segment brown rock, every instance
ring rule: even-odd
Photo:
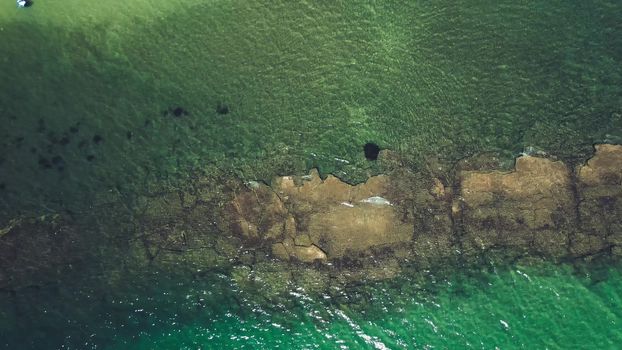
[[[310,218],[308,230],[312,241],[324,250],[331,258],[344,256],[349,252],[360,252],[376,246],[391,245],[411,241],[413,228],[411,224],[401,222],[393,206],[379,206],[363,203],[357,203],[353,208],[344,205],[334,206],[327,212],[313,213]]]
[[[622,185],[622,145],[617,145],[602,144],[594,146],[596,151],[594,156],[588,160],[586,164],[578,167],[578,178],[582,184],[587,186],[608,185],[618,186]]]
[[[412,224],[402,222],[398,209],[385,197],[389,183],[389,176],[373,176],[365,183],[353,186],[343,182],[331,175],[322,180],[316,170],[312,170],[309,176],[298,177],[286,176],[273,180],[273,189],[267,186],[258,184],[244,192],[237,194],[231,205],[231,228],[245,238],[265,241],[280,242],[284,245],[273,245],[272,249],[275,256],[285,257],[284,249],[289,256],[302,261],[340,257],[344,256],[347,252],[360,252],[376,246],[385,246],[410,241],[412,237]]]
[[[293,240],[295,241],[295,245],[300,246],[310,246],[313,244],[308,234],[301,234],[303,235],[299,235]]]
[[[495,248],[526,248],[531,251],[540,252],[544,251],[555,256],[560,256],[566,253],[566,247],[557,243],[553,246],[546,242],[567,242],[568,236],[575,228],[574,199],[571,187],[570,172],[562,162],[530,156],[518,157],[514,172],[505,172],[495,171],[487,172],[467,171],[460,174],[462,207],[452,210],[455,219],[461,219],[466,233],[464,245],[467,252],[475,254],[479,251]]]
[[[283,238],[283,234],[285,222],[288,216],[287,211],[277,194],[268,186],[263,184],[257,184],[244,192],[237,194],[231,203],[229,212],[231,216],[230,223],[230,229],[234,232],[248,239],[271,239],[278,240]]]
[[[608,145],[604,144],[595,146],[596,151],[594,156],[585,163],[577,168],[577,190],[579,198],[579,211],[582,234],[593,236],[589,239],[578,239],[573,242],[573,251],[580,256],[592,251],[596,251],[606,246],[619,245],[622,241],[622,145]],[[590,242],[589,246],[583,242]]]
[[[321,249],[314,245],[312,245],[307,247],[303,246],[295,246],[293,252],[292,256],[302,262],[309,263],[319,260],[320,261],[325,261],[327,258],[327,256]]]
[[[287,249],[283,243],[279,242],[280,243],[274,243],[272,246],[272,255],[277,258],[286,261],[290,259],[290,255]]]

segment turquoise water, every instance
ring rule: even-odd
[[[341,1],[111,0],[87,3],[77,0],[36,0],[33,8],[17,10],[11,0],[0,3],[0,221],[20,214],[39,215],[59,212],[96,221],[111,215],[101,203],[122,203],[131,218],[138,196],[188,186],[198,174],[254,180],[280,174],[303,173],[313,166],[355,183],[381,170],[363,157],[362,144],[371,141],[404,155],[413,169],[425,168],[430,156],[448,163],[481,151],[498,151],[511,157],[530,145],[574,163],[588,157],[593,143],[622,141],[622,4],[618,1]],[[345,285],[321,274],[322,288],[301,280],[287,284],[240,279],[239,265],[224,263],[192,268],[164,269],[129,266],[110,268],[125,257],[106,245],[111,237],[118,239],[126,233],[121,229],[87,238],[93,255],[75,265],[61,268],[44,283],[0,290],[0,343],[7,349],[68,349],[351,348],[539,348],[616,349],[621,342],[622,278],[619,263],[600,264],[460,267],[443,265],[443,272],[424,273],[407,267],[394,279]],[[175,117],[177,106],[188,112]]]
[[[563,265],[538,264],[534,266],[495,267],[491,265],[481,269],[466,269],[452,274],[424,273],[406,271],[398,278],[382,282],[364,282],[347,286],[332,282],[327,290],[316,291],[299,283],[292,284],[279,293],[265,294],[260,283],[244,289],[224,273],[207,273],[198,278],[173,278],[147,272],[142,283],[134,281],[123,291],[100,290],[94,282],[88,287],[82,283],[65,285],[51,290],[27,291],[11,298],[10,306],[20,313],[9,333],[4,333],[3,343],[7,349],[227,349],[242,348],[261,349],[274,348],[297,349],[431,349],[435,348],[506,349],[510,348],[543,349],[616,349],[622,340],[622,271],[617,264]]]

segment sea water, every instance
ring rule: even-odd
[[[38,0],[29,8],[19,10],[11,0],[0,4],[0,205],[2,218],[57,213],[97,216],[94,204],[109,200],[131,208],[141,194],[176,188],[192,180],[192,174],[217,170],[245,181],[264,180],[276,174],[304,174],[311,166],[355,183],[378,171],[364,156],[361,146],[370,141],[408,156],[416,167],[432,155],[448,163],[481,151],[505,152],[510,157],[531,146],[569,161],[580,161],[592,152],[592,143],[622,138],[622,5],[617,1],[472,2],[468,1],[201,1],[116,1]],[[140,279],[130,274],[112,286],[97,270],[98,261],[53,283],[1,291],[0,344],[9,349],[69,349],[350,348],[617,348],[620,343],[620,267],[616,262],[583,265],[543,264],[472,268],[453,267],[453,274],[407,270],[387,281],[366,281],[312,293],[294,284],[270,296],[239,286],[229,267],[196,274],[146,270]],[[178,107],[189,113],[175,115]]]
[[[541,349],[616,349],[622,340],[622,270],[618,264],[598,263],[576,265],[541,263],[536,265],[487,266],[483,268],[458,270],[450,274],[404,270],[398,278],[382,281],[363,281],[345,286],[336,283],[321,291],[308,290],[294,283],[280,293],[267,297],[260,289],[243,289],[227,274],[215,272],[193,278],[189,276],[164,276],[146,271],[144,276],[128,283],[122,290],[103,290],[93,278],[86,277],[47,288],[21,291],[3,303],[2,345],[8,349],[262,349],[273,348],[296,349],[425,349],[441,348],[488,349],[536,348]]]

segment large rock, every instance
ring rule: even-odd
[[[364,253],[370,248],[391,246],[412,240],[412,224],[401,220],[398,210],[387,196],[389,181],[388,176],[378,176],[370,178],[366,183],[354,186],[343,182],[331,175],[322,181],[316,169],[312,170],[310,175],[301,177],[285,176],[276,179],[271,187],[258,184],[235,196],[231,206],[232,212],[231,227],[244,237],[255,238],[272,243],[272,253],[282,259],[292,258],[306,262],[329,259]]]
[[[619,253],[618,245],[622,247],[622,145],[595,145],[595,155],[584,164],[577,167],[577,185],[579,200],[578,206],[580,218],[582,235],[577,237],[573,243],[573,253],[578,256],[592,254],[601,250],[612,250]]]
[[[574,199],[570,172],[564,163],[544,158],[528,156],[520,156],[516,161],[515,170],[511,172],[495,171],[465,171],[460,174],[460,196],[454,204],[454,217],[461,219],[466,237],[462,238],[462,246],[467,254],[476,255],[478,251],[483,251],[493,248],[511,248],[519,251],[524,250],[556,257],[564,255],[575,223]]]

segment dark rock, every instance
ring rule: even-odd
[[[102,136],[101,136],[97,134],[98,135],[94,135],[92,141],[96,144],[100,144],[103,140]]]
[[[127,139],[130,140],[131,140],[133,136],[133,132],[131,131],[127,131],[126,136]]]
[[[188,113],[186,110],[181,107],[177,107],[173,109],[172,112],[174,116],[179,117],[188,115]]]
[[[94,160],[95,158],[95,156],[93,155],[88,155],[86,158],[87,162],[88,160],[89,162]]]
[[[216,112],[221,115],[228,114],[230,110],[228,105],[223,103],[218,103],[217,107],[216,108]]]
[[[369,142],[371,143],[366,143],[363,148],[366,159],[371,160],[377,160],[378,156],[380,152],[380,148],[377,144],[373,143]]]
[[[63,146],[64,146],[70,143],[70,140],[68,136],[64,136],[59,140],[59,144]]]

